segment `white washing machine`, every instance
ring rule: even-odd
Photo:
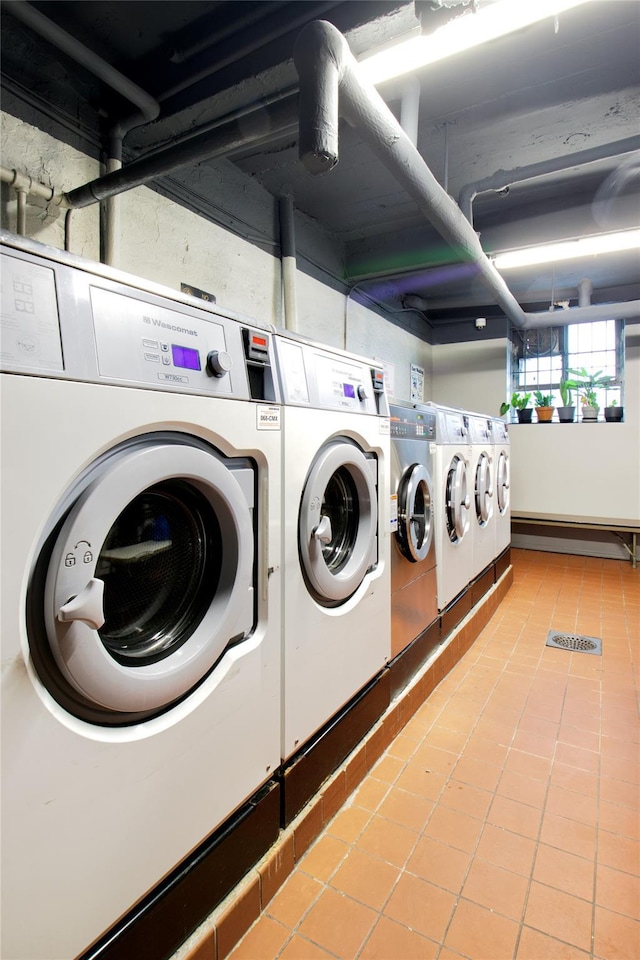
[[[501,418],[492,418],[493,453],[494,469],[495,515],[496,534],[495,557],[499,556],[510,546],[511,540],[510,483],[510,443],[507,424]]]
[[[471,451],[467,416],[462,410],[436,405],[437,415],[436,465],[435,469],[436,487],[435,537],[437,565],[438,608],[441,612],[467,587],[472,577],[472,551],[471,512],[473,481],[470,472]]]
[[[278,396],[268,368],[271,333],[198,307],[196,301],[155,287],[135,288],[133,279],[31,242],[2,234],[2,699],[2,956],[8,960],[75,957],[80,954],[265,782],[280,764],[280,581],[281,439],[277,403],[251,401],[247,355],[257,349],[254,377],[276,401]]]
[[[283,646],[283,759],[291,756],[385,666],[389,653],[390,615],[390,570],[389,413],[382,368],[367,360],[297,338],[276,336],[275,343],[283,401],[283,563],[285,568],[283,610],[284,641]]]
[[[437,619],[436,555],[434,537],[434,466],[437,416],[434,409],[425,407],[417,409],[412,405],[395,402],[390,404],[391,446],[391,488],[395,501],[396,519],[391,518],[395,529],[391,547],[391,658],[395,657]]]
[[[472,484],[470,518],[472,545],[472,580],[482,573],[493,561],[496,555],[496,540],[494,490],[493,439],[491,424],[491,418],[473,413],[468,413],[469,432],[471,443],[470,475]]]

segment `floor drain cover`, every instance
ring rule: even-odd
[[[548,636],[546,645],[575,652],[583,652],[601,656],[602,650],[602,640],[598,638],[552,631]]]

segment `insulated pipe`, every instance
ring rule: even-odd
[[[296,332],[298,328],[297,321],[296,274],[297,270],[293,198],[289,196],[284,196],[279,199],[280,238],[281,252],[283,297],[285,329]]]
[[[426,217],[463,261],[474,263],[482,280],[510,319],[518,327],[526,326],[526,315],[483,250],[477,236],[455,202],[443,189],[399,125],[374,87],[359,80],[357,63],[341,33],[328,22],[314,21],[301,31],[294,48],[294,61],[300,78],[300,122],[299,151],[303,163],[313,174],[329,170],[338,162],[338,123],[340,114],[357,129],[383,163],[413,198]]]
[[[247,132],[246,125],[236,120],[157,151],[130,163],[121,169],[94,180],[65,194],[66,203],[73,208],[85,207],[168,174],[179,168],[227,154],[248,144],[271,138],[275,132],[286,130],[295,124],[296,113],[295,106],[288,100],[283,100],[263,110],[269,122],[267,131],[262,123],[254,132]]]
[[[473,223],[472,204],[478,194],[491,191],[499,191],[512,184],[558,172],[601,160],[623,155],[640,149],[640,136],[633,136],[614,142],[576,152],[570,155],[546,160],[507,171],[499,170],[486,178],[464,185],[460,191],[458,201],[460,208],[469,222]]]
[[[549,311],[526,313],[526,329],[533,329],[541,327],[562,326],[575,323],[592,322],[608,319],[640,319],[640,300],[630,301],[612,304],[605,303],[574,307],[553,311]]]
[[[579,307],[585,307],[591,305],[591,295],[593,291],[593,285],[590,279],[586,278],[581,280],[578,286],[579,298]]]
[[[417,147],[418,137],[420,96],[421,90],[419,81],[416,76],[411,76],[402,83],[400,110],[400,124],[403,130],[410,140],[414,147]]]
[[[153,120],[158,116],[160,108],[158,102],[145,91],[84,45],[24,0],[4,0],[4,7],[15,17],[77,62],[125,98],[138,107],[146,120]]]

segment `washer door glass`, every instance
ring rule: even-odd
[[[491,512],[493,492],[491,477],[491,461],[486,453],[482,453],[479,458],[476,470],[475,485],[475,506],[477,519],[480,526],[485,526],[491,517]]]
[[[398,521],[397,538],[402,554],[412,562],[419,562],[427,557],[433,538],[433,512],[430,479],[425,465],[415,463],[405,470],[398,487]]]
[[[455,456],[451,462],[447,475],[445,496],[447,529],[450,540],[454,543],[461,542],[469,527],[469,513],[470,501],[467,484],[467,465],[461,457]]]
[[[332,441],[320,450],[305,482],[299,518],[299,548],[303,574],[309,591],[323,605],[334,606],[347,600],[358,588],[368,571],[377,561],[377,495],[376,488],[377,460],[367,455],[349,439]]]
[[[206,675],[230,643],[250,633],[254,622],[254,472],[248,460],[225,460],[211,448],[184,443],[145,441],[120,448],[92,473],[87,487],[81,487],[59,530],[49,558],[44,591],[44,622],[49,647],[64,682],[89,704],[113,713],[157,712],[189,692]]]
[[[510,485],[509,472],[509,463],[507,455],[502,450],[499,455],[496,471],[496,492],[498,509],[501,516],[508,510],[509,504],[509,489]]]

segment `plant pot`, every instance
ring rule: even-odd
[[[575,406],[561,406],[557,408],[559,420],[562,423],[569,423],[574,422],[575,412]]]
[[[582,418],[583,422],[593,422],[597,421],[598,415],[598,408],[589,406],[583,405],[582,410]]]
[[[533,412],[532,408],[526,408],[524,409],[517,409],[516,411],[519,424],[520,423],[532,423],[532,414]]]
[[[624,408],[618,405],[614,406],[605,407],[604,410],[605,421],[610,422],[621,422],[623,418]]]
[[[554,406],[542,406],[536,408],[536,411],[538,422],[543,423],[551,422],[554,410]]]

